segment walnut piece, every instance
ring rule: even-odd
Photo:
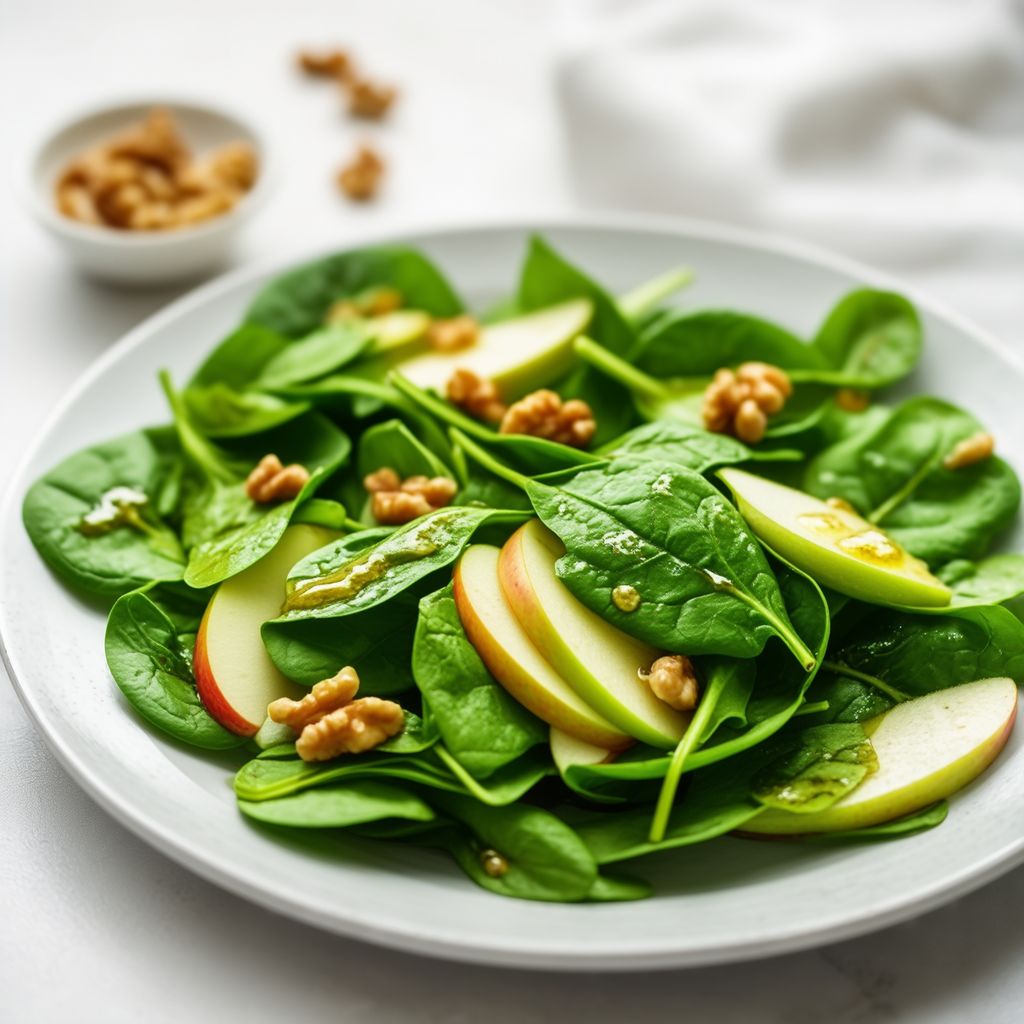
[[[354,69],[348,52],[338,49],[320,52],[304,50],[297,55],[297,60],[300,70],[313,77],[333,78],[342,81],[346,80]]]
[[[457,486],[454,480],[440,476],[431,478],[421,475],[410,477],[403,481],[391,467],[383,467],[363,478],[364,487],[371,496],[371,510],[376,521],[382,525],[402,525],[450,503],[457,493]]]
[[[245,488],[249,498],[260,505],[294,499],[310,479],[310,474],[304,467],[298,464],[283,466],[277,455],[271,453],[263,457],[247,478]]]
[[[697,679],[691,660],[684,655],[667,655],[657,659],[651,666],[649,671],[644,678],[654,695],[674,709],[681,711],[692,711],[697,705],[699,696]]]
[[[63,215],[91,224],[125,230],[164,230],[188,226],[228,212],[255,183],[258,170],[256,154],[247,143],[232,142],[196,161],[168,112],[157,107],[139,124],[76,158],[61,175],[55,189],[56,206]]]
[[[705,391],[702,412],[705,428],[709,431],[732,434],[749,445],[757,443],[764,438],[769,417],[781,411],[792,392],[792,384],[784,371],[773,365],[761,362],[745,362],[735,372],[727,368],[719,369]]]
[[[995,448],[995,441],[994,436],[986,432],[978,432],[956,444],[943,460],[943,466],[950,470],[958,470],[985,460],[993,455]]]
[[[404,726],[404,713],[397,703],[375,697],[363,697],[335,710],[316,721],[305,726],[296,744],[296,751],[304,761],[313,762],[330,760],[343,754],[359,754],[371,749],[400,732]]]
[[[428,329],[426,337],[428,343],[434,350],[445,353],[450,353],[463,350],[475,344],[479,337],[480,329],[476,319],[468,315],[462,315],[451,319],[435,320]]]
[[[317,682],[301,700],[295,701],[288,698],[281,698],[270,703],[267,710],[268,716],[272,721],[290,726],[296,733],[301,733],[305,726],[348,704],[355,698],[360,682],[356,672],[351,666],[343,667],[334,677]]]
[[[502,420],[506,412],[506,407],[495,384],[489,379],[482,378],[472,371],[464,368],[459,368],[454,371],[446,386],[446,396],[448,400],[471,416],[481,421],[498,424]]]
[[[582,400],[574,399],[564,402],[556,392],[544,388],[531,393],[509,407],[501,421],[499,432],[505,434],[523,434],[544,438],[577,448],[585,448],[594,436],[596,424],[589,406]]]
[[[835,402],[840,409],[849,412],[861,412],[867,409],[870,404],[871,397],[869,391],[853,388],[840,388],[835,395]]]
[[[348,198],[359,202],[371,200],[377,193],[385,168],[383,160],[370,146],[362,144],[353,158],[339,170],[337,177],[338,185]]]
[[[380,119],[385,116],[397,97],[397,90],[390,86],[376,84],[367,79],[353,78],[347,82],[348,109],[350,116],[366,119]]]

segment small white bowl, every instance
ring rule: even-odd
[[[108,280],[136,284],[164,283],[198,277],[217,268],[227,257],[240,228],[265,198],[270,185],[268,148],[261,132],[237,115],[204,103],[159,97],[91,108],[46,133],[30,154],[25,171],[23,186],[29,207],[43,227],[62,245],[71,259],[87,274]],[[230,141],[244,141],[254,148],[260,165],[254,187],[228,212],[188,228],[149,232],[125,231],[78,222],[61,214],[55,203],[55,183],[68,164],[83,152],[140,121],[153,106],[169,110],[193,152],[199,154]]]

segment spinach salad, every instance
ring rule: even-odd
[[[884,391],[913,373],[925,340],[915,307],[900,295],[862,288],[840,298],[810,339],[742,311],[688,308],[684,290],[692,273],[679,267],[616,297],[537,237],[531,240],[513,294],[473,314],[426,255],[395,245],[336,254],[273,279],[187,382],[160,375],[168,410],[153,425],[73,454],[36,481],[24,499],[24,523],[39,554],[68,587],[109,609],[104,650],[113,680],[142,722],[178,741],[235,758],[237,807],[268,836],[301,829],[445,851],[476,884],[501,895],[545,901],[625,901],[649,896],[642,856],[735,833],[861,843],[904,837],[941,824],[949,797],[995,758],[1016,717],[1015,681],[1024,678],[1024,555],[991,552],[1019,511],[1020,483],[974,415],[930,395],[890,401]],[[253,472],[279,488],[254,499]]]

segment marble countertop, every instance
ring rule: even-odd
[[[438,963],[338,939],[261,910],[196,878],[130,834],[90,801],[51,756],[6,682],[0,682],[0,977],[5,1021],[151,1021],[251,1020],[433,1021],[443,1024],[625,1019],[806,1024],[813,1022],[1010,1022],[1024,1000],[1024,927],[1014,908],[1024,904],[1024,868],[924,918],[841,945],[749,964],[631,976],[587,976],[520,972]],[[270,204],[246,235],[235,263],[345,241],[347,234],[452,219],[573,210],[575,205],[565,173],[547,66],[548,7],[540,0],[511,4],[450,0],[417,6],[395,0],[280,5],[184,0],[166,9],[101,0],[80,5],[0,0],[0,89],[8,155],[21,153],[39,127],[81,101],[135,92],[215,95],[254,110],[289,161]],[[0,196],[0,469],[9,473],[23,445],[61,394],[114,339],[182,290],[125,291],[79,278],[17,204],[10,186]],[[405,95],[393,121],[372,132],[394,170],[380,204],[364,210],[345,205],[331,188],[331,170],[361,136],[340,115],[331,95],[291,74],[288,56],[297,45],[348,40],[371,68],[402,83]]]

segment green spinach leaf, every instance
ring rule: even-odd
[[[448,750],[475,777],[484,778],[547,739],[547,727],[527,711],[500,686],[490,674],[466,636],[455,605],[453,587],[449,586],[420,600],[412,660],[416,682],[431,710],[434,721]]]
[[[105,649],[107,663],[116,684],[136,712],[150,724],[178,740],[205,749],[229,749],[245,743],[246,739],[225,729],[210,716],[200,701],[192,671],[192,658],[195,636],[205,603],[202,598],[152,584],[122,596],[111,609],[106,628]]]
[[[554,484],[531,481],[526,488],[540,518],[563,542],[567,552],[557,563],[557,575],[586,606],[624,631],[664,650],[748,657],[758,654],[769,637],[779,636],[807,671],[814,667],[815,657],[791,624],[779,588],[762,549],[730,502],[699,474],[685,468],[619,458],[608,464],[584,468]],[[641,598],[633,611],[621,611],[612,600],[613,589],[631,585]]]
[[[106,598],[116,597],[150,581],[181,579],[184,569],[184,554],[175,532],[165,521],[176,510],[181,473],[181,455],[173,432],[165,428],[152,428],[123,436],[72,454],[36,481],[28,491],[23,504],[23,521],[35,548],[51,568],[69,584],[88,593]]]

